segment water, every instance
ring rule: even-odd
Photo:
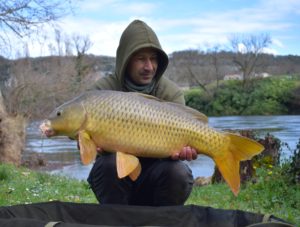
[[[65,137],[47,138],[42,138],[38,127],[41,122],[32,122],[27,129],[27,136],[25,154],[36,153],[42,154],[47,160],[49,162],[60,164],[62,167],[51,172],[79,179],[86,179],[90,170],[93,165],[83,166],[81,163],[76,141],[73,141]],[[300,116],[294,115],[296,116],[240,116],[218,117],[209,117],[209,124],[213,127],[220,130],[233,129],[249,129],[254,130],[259,133],[262,137],[268,133],[270,133],[278,138],[283,142],[287,143],[293,152],[300,137]],[[188,163],[192,170],[194,177],[203,176],[207,177],[212,175],[214,170],[214,162],[208,157],[200,154],[197,159]],[[292,152],[285,146],[283,148],[283,156],[288,157]]]

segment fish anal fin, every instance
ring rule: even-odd
[[[142,168],[138,166],[140,165],[139,161],[137,157],[133,155],[124,153],[122,152],[116,152],[116,159],[117,173],[119,178],[123,178],[127,176],[129,176],[135,179],[137,178],[140,172],[139,173],[139,169]],[[129,175],[133,174],[132,175],[132,176]]]
[[[87,165],[91,163],[95,158],[97,154],[96,147],[96,145],[89,135],[86,131],[83,130],[78,133],[79,144],[81,160],[84,165]]]

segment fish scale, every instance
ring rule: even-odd
[[[177,142],[186,137],[192,137],[192,141],[200,141],[193,132],[198,131],[203,131],[205,128],[201,122],[195,122],[185,118],[186,114],[184,112],[176,111],[170,112],[167,107],[160,102],[154,102],[156,105],[149,107],[148,103],[144,100],[137,102],[131,97],[123,98],[120,94],[116,97],[110,96],[100,98],[95,96],[94,100],[91,105],[83,103],[88,110],[90,105],[90,111],[92,116],[98,116],[93,124],[92,131],[109,124],[112,128],[116,128],[115,133],[111,133],[111,136],[103,143],[110,143],[119,144],[115,139],[121,137],[126,141],[126,144],[122,143],[116,146],[125,147],[127,153],[134,146],[138,148],[139,155],[144,157],[153,156],[153,154],[157,153],[161,156],[169,156],[171,151],[178,151],[182,146],[192,144],[188,141],[184,142]],[[100,118],[101,114],[101,111],[94,111],[103,109],[104,108],[108,108],[107,112],[110,113],[108,119]],[[212,149],[217,150],[222,145],[219,139],[213,143]],[[213,132],[208,132],[204,130],[204,141],[206,141],[206,134],[208,138],[210,138],[209,134],[213,134]],[[211,142],[209,146],[205,146],[205,148],[210,154],[211,146]],[[139,150],[144,150],[141,154]],[[96,141],[101,140],[99,137]],[[181,134],[179,131],[181,128]]]

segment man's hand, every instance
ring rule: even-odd
[[[180,151],[171,155],[171,159],[174,160],[185,160],[189,161],[194,160],[197,158],[197,151],[195,149],[188,146],[184,147],[182,147],[184,148]]]
[[[99,155],[103,152],[103,149],[99,147],[96,147],[96,150]]]

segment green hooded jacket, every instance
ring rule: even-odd
[[[157,72],[155,78],[155,84],[149,94],[157,97],[163,100],[168,101],[175,102],[183,104],[185,103],[183,93],[180,89],[175,83],[163,76],[163,74],[165,71],[169,62],[167,54],[162,50],[161,46],[157,37],[153,30],[145,23],[139,20],[133,20],[124,31],[120,39],[119,46],[117,50],[116,59],[116,67],[115,74],[104,77],[100,79],[94,84],[93,89],[105,90],[128,91],[124,85],[126,68],[130,58],[135,52],[143,48],[151,47],[157,50],[158,54],[158,65]]]

